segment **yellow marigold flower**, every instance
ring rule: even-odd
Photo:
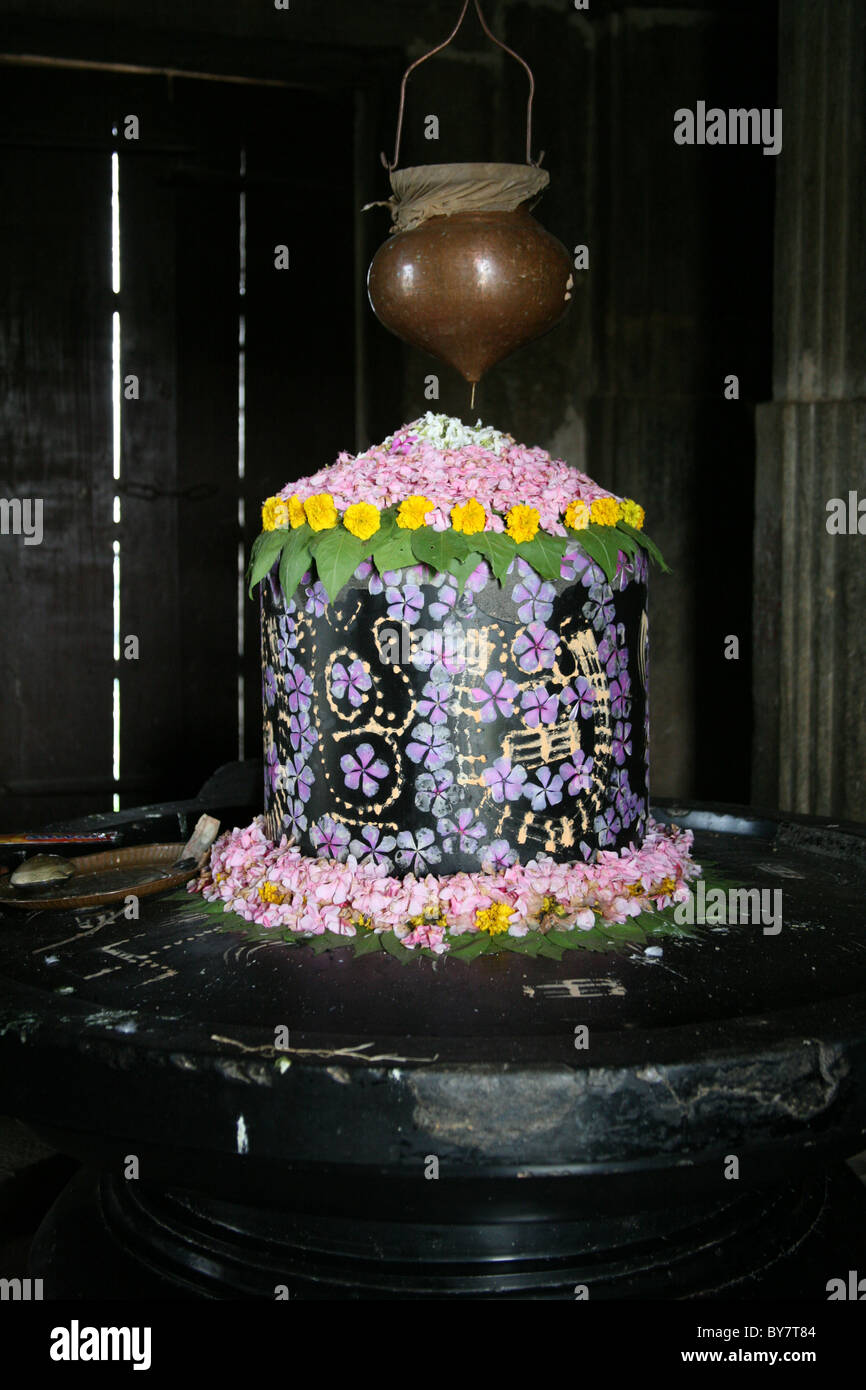
[[[289,508],[285,500],[278,496],[272,496],[267,499],[262,507],[262,526],[264,531],[271,531],[275,529],[287,528],[289,523]]]
[[[506,517],[506,530],[508,535],[517,542],[531,541],[538,531],[540,516],[536,508],[521,504],[517,504],[511,508]]]
[[[380,513],[378,508],[372,504],[363,502],[351,505],[346,510],[343,517],[343,523],[346,529],[354,536],[363,540],[369,539],[374,533],[380,529]]]
[[[331,495],[327,493],[314,495],[306,500],[303,505],[307,520],[314,531],[319,531],[332,528],[337,524],[338,514]]]
[[[622,511],[619,501],[613,497],[602,497],[594,500],[591,507],[591,519],[594,523],[605,526],[613,526],[621,519]]]
[[[292,528],[296,529],[304,524],[306,519],[303,503],[297,495],[292,495],[287,501],[289,522]]]
[[[498,934],[507,931],[513,909],[506,903],[497,903],[489,908],[476,910],[475,925],[481,931],[485,931],[492,935]]]
[[[565,514],[565,523],[571,528],[577,530],[587,529],[590,519],[590,509],[582,499],[576,499],[569,504]]]
[[[261,901],[276,904],[282,904],[285,900],[285,896],[277,886],[269,881],[265,881],[265,883],[259,887],[258,893]]]
[[[397,514],[397,524],[400,528],[413,530],[418,529],[425,524],[425,515],[434,509],[434,504],[430,499],[422,495],[411,495],[400,504]]]
[[[471,498],[464,504],[457,504],[451,508],[451,517],[453,529],[458,532],[468,535],[479,533],[483,531],[486,523],[486,513],[484,508],[475,498]]]
[[[622,520],[635,529],[640,530],[643,528],[645,517],[645,509],[632,499],[625,499],[622,504]]]

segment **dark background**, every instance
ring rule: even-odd
[[[218,763],[259,753],[261,719],[257,606],[238,598],[238,554],[258,532],[260,501],[287,481],[377,440],[430,407],[470,417],[466,385],[447,368],[397,343],[376,321],[365,299],[365,268],[388,229],[387,212],[360,206],[390,192],[378,152],[393,149],[399,80],[405,64],[448,34],[460,5],[399,0],[293,0],[287,12],[264,0],[176,0],[173,4],[4,0],[0,7],[0,286],[0,496],[44,498],[45,541],[38,547],[0,536],[1,651],[0,828],[14,829],[71,814],[191,795]],[[544,445],[619,493],[638,498],[674,572],[651,580],[653,790],[658,794],[863,814],[862,778],[785,791],[781,584],[765,580],[758,606],[760,673],[751,671],[758,405],[773,396],[774,259],[780,306],[779,169],[794,188],[809,153],[787,142],[796,112],[786,105],[783,154],[773,159],[754,147],[681,148],[673,142],[673,111],[681,106],[774,107],[788,32],[809,53],[828,24],[812,0],[631,4],[510,0],[485,6],[489,24],[533,65],[537,83],[534,141],[552,181],[535,215],[568,246],[589,245],[569,317],[547,337],[492,370],[479,389],[476,414],[527,443]],[[523,70],[487,42],[472,13],[454,45],[411,78],[401,163],[523,158]],[[111,339],[113,311],[121,313],[122,373],[140,377],[140,400],[122,402],[122,480],[112,479]],[[115,296],[110,275],[110,159],[119,152],[122,284]],[[140,639],[137,662],[112,657],[112,542],[120,542],[120,632]],[[112,689],[120,679],[120,773],[112,776]],[[758,558],[780,564],[782,536],[770,526]],[[240,195],[245,199],[246,286],[240,295]],[[860,10],[843,0],[837,9],[862,39]],[[241,369],[246,476],[238,476]],[[439,115],[440,141],[423,140],[426,114]],[[124,116],[140,118],[139,140],[122,139]],[[290,270],[274,269],[275,245],[289,246]],[[739,401],[724,400],[726,374],[739,376]],[[423,397],[429,372],[440,379],[439,402]],[[739,637],[739,661],[724,659],[727,636]]]

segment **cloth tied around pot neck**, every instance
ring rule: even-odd
[[[365,205],[363,209],[385,206],[390,207],[392,219],[391,234],[408,231],[437,216],[446,216],[463,212],[492,211],[509,212],[530,201],[535,202],[550,182],[548,172],[528,164],[471,163],[430,165],[391,170],[392,198]]]

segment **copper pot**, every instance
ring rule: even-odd
[[[512,211],[471,211],[431,217],[420,226],[394,235],[379,248],[368,271],[368,294],[373,309],[380,321],[400,338],[455,367],[469,383],[476,383],[487,369],[524,344],[544,334],[560,320],[568,308],[573,282],[571,259],[565,247],[533,218],[524,206]]]

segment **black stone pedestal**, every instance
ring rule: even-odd
[[[862,1263],[863,1233],[866,1228],[866,1191],[848,1170],[839,1166],[831,1174],[770,1186],[714,1205],[705,1201],[615,1214],[582,1210],[580,1179],[560,1182],[561,1192],[537,1193],[531,1210],[522,1191],[513,1190],[500,1217],[490,1210],[484,1183],[468,1186],[451,1209],[393,1213],[392,1219],[370,1219],[364,1209],[375,1209],[376,1185],[356,1184],[357,1213],[338,1216],[299,1213],[205,1198],[199,1193],[118,1181],[110,1175],[84,1172],[70,1184],[44,1221],[31,1252],[31,1273],[44,1279],[45,1298],[168,1298],[419,1299],[468,1298],[574,1299],[582,1290],[598,1298],[826,1298],[815,1276],[842,1277]],[[463,1208],[464,1221],[455,1222],[455,1207]]]
[[[637,949],[608,953],[566,952],[561,962],[510,954],[471,962],[325,954],[223,934],[197,904],[151,900],[135,922],[118,913],[6,915],[0,922],[0,1103],[86,1165],[46,1218],[32,1249],[32,1274],[44,1279],[46,1297],[290,1298],[575,1298],[584,1285],[590,1298],[789,1297],[825,1301],[827,1283],[862,1265],[866,1199],[841,1160],[864,1147],[866,1055],[866,843],[862,829],[693,807],[665,813],[696,830],[696,853],[742,886],[781,890],[784,926],[777,936],[751,925],[706,928],[700,939],[666,940],[660,960]],[[589,1028],[589,1048],[574,1048],[577,1026]],[[288,1048],[274,1045],[281,1025],[289,1029]]]

